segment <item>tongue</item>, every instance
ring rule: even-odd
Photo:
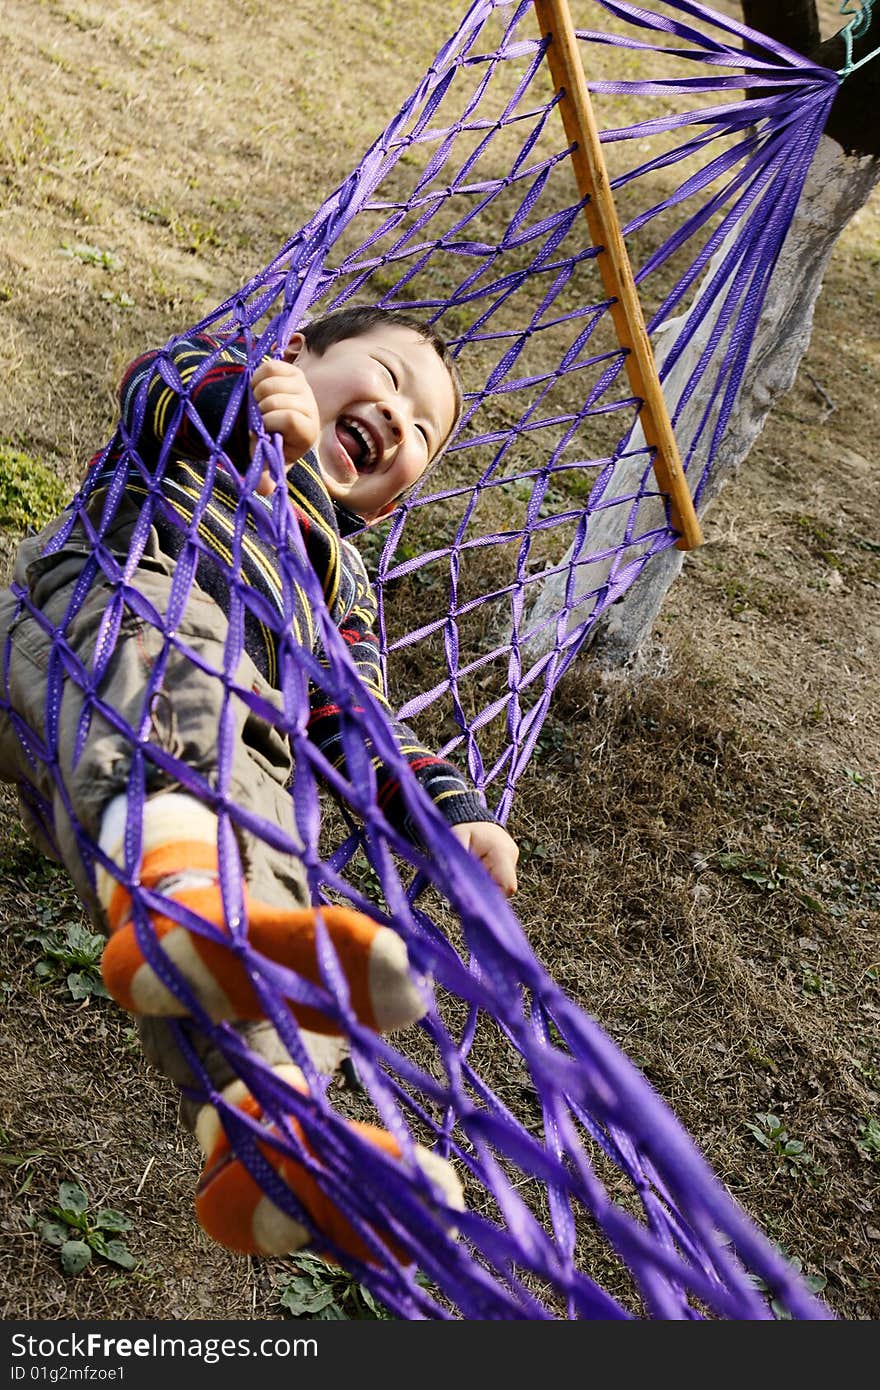
[[[362,461],[363,444],[359,437],[343,423],[337,423],[336,428],[336,437],[350,458],[355,467],[359,467]]]

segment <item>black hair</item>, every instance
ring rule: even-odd
[[[455,409],[453,423],[446,438],[440,443],[432,463],[438,458],[460,417],[462,408],[462,387],[458,369],[446,340],[432,327],[405,312],[387,309],[377,305],[356,305],[331,311],[302,326],[301,331],[309,351],[319,356],[335,343],[368,333],[375,327],[387,325],[409,328],[434,348],[447,370],[453,385]]]

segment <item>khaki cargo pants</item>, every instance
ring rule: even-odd
[[[227,619],[219,605],[194,584],[172,642],[159,626],[127,606],[107,669],[96,694],[118,717],[120,726],[94,709],[77,758],[85,693],[74,676],[65,674],[59,709],[46,710],[51,670],[62,655],[54,632],[63,627],[64,652],[92,673],[96,639],[112,590],[100,570],[73,618],[66,618],[74,594],[93,562],[93,546],[78,528],[54,555],[42,556],[47,543],[64,518],[21,544],[13,581],[25,591],[39,618],[8,588],[0,591],[0,779],[18,784],[23,819],[42,851],[64,863],[94,924],[106,933],[106,920],[97,898],[87,842],[97,840],[106,804],[128,788],[134,744],[128,728],[194,769],[209,787],[216,786],[218,721],[224,696],[224,683],[210,672],[223,670]],[[287,737],[233,695],[234,741],[228,796],[298,840],[287,785],[292,769]],[[309,905],[306,878],[299,858],[282,853],[240,827],[239,840],[249,888],[262,901],[285,908]],[[135,578],[136,589],[162,619],[168,608],[175,568],[152,534]],[[179,1085],[192,1085],[193,1077],[173,1040],[173,1030],[163,1020],[138,1020],[142,1043],[149,1059]],[[288,1060],[286,1051],[268,1023],[241,1025],[249,1045],[271,1063]],[[125,557],[138,512],[124,502],[106,542],[115,555]],[[237,683],[277,704],[277,697],[245,653],[236,672]],[[205,1044],[197,1046],[216,1086],[223,1087],[232,1076],[222,1058]],[[147,794],[180,785],[147,757]],[[158,661],[165,661],[160,688],[148,698],[146,685]],[[56,731],[51,763],[39,755],[47,746],[50,718]],[[317,1064],[331,1067],[339,1059],[334,1044]],[[194,652],[195,661],[178,650],[178,641]],[[184,1119],[191,1125],[194,1111],[184,1106]]]

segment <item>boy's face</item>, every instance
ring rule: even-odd
[[[330,496],[370,523],[391,511],[399,495],[419,479],[444,443],[455,422],[455,394],[450,374],[433,346],[410,327],[379,324],[363,334],[334,343],[321,354],[310,353],[301,334],[294,335],[284,355],[302,369],[319,409],[320,431],[316,447],[322,474]]]

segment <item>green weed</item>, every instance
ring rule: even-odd
[[[90,32],[102,28],[105,19],[95,17],[78,10],[69,9],[62,12],[65,21],[83,32]]]
[[[171,225],[173,214],[167,207],[150,206],[137,210],[137,215],[144,221],[156,225],[167,227]]]
[[[740,878],[767,893],[775,893],[783,889],[788,890],[805,906],[816,912],[825,913],[825,904],[802,887],[804,875],[800,869],[778,857],[768,858],[736,852],[721,852],[714,856],[714,860],[720,869],[736,873]]]
[[[828,1284],[825,1276],[820,1274],[810,1275],[804,1275],[802,1261],[797,1257],[789,1257],[781,1247],[777,1246],[777,1250],[786,1259],[793,1271],[801,1275],[803,1280],[810,1292],[820,1294]],[[792,1314],[781,1300],[774,1297],[769,1297],[769,1306],[777,1320],[792,1320]],[[749,1282],[758,1290],[768,1296],[771,1292],[768,1285],[757,1275],[749,1275]]]
[[[813,705],[806,711],[805,720],[814,725],[821,723],[826,718],[826,710],[820,699],[817,699]]]
[[[61,480],[43,463],[8,445],[0,443],[0,526],[22,532],[30,527],[37,531],[62,510],[69,498],[69,490]]]
[[[874,1162],[880,1161],[880,1120],[874,1116],[869,1116],[860,1130],[857,1140],[859,1148],[865,1156]]]
[[[122,268],[122,262],[114,253],[91,245],[81,243],[72,245],[64,243],[61,250],[61,254],[79,260],[85,264],[98,266],[110,273],[114,272]]]
[[[277,1282],[276,1287],[279,1302],[293,1317],[320,1320],[388,1320],[392,1315],[367,1289],[339,1267],[313,1255],[300,1253],[295,1256],[296,1269]]]
[[[864,789],[872,794],[874,790],[873,779],[871,775],[863,773],[857,769],[847,768],[843,768],[844,774],[847,779],[852,782],[854,786]]]
[[[44,956],[35,966],[36,975],[48,982],[58,982],[64,977],[67,989],[74,1000],[78,1001],[90,996],[109,997],[100,975],[100,962],[106,942],[102,936],[92,932],[80,922],[65,922],[58,925],[45,924],[38,930],[25,938],[26,942],[39,945]]]
[[[369,860],[364,850],[360,847],[348,867],[347,874],[349,882],[363,894],[383,909],[387,911],[387,905],[381,880],[376,870]]]
[[[803,988],[806,992],[825,998],[834,993],[834,983],[824,977],[808,961],[800,961],[800,968]]]
[[[20,1169],[24,1169],[23,1178],[16,1190],[15,1196],[20,1196],[27,1192],[31,1184],[35,1171],[34,1164],[39,1160],[49,1156],[45,1149],[23,1149],[4,1128],[0,1127],[0,1167],[12,1173],[18,1183]]]
[[[104,291],[101,295],[101,299],[117,307],[126,308],[132,308],[136,307],[136,301],[124,292]]]
[[[857,1057],[853,1056],[850,1060],[854,1070],[866,1083],[872,1089],[880,1090],[880,1070],[874,1065],[870,1061],[865,1064]]]
[[[118,1210],[101,1207],[93,1217],[88,1210],[89,1200],[85,1191],[77,1183],[65,1182],[60,1184],[58,1191],[58,1204],[48,1212],[53,1220],[40,1222],[39,1235],[48,1244],[59,1249],[62,1270],[68,1275],[79,1274],[91,1261],[94,1253],[125,1270],[132,1270],[137,1262],[124,1243],[117,1237],[131,1229],[131,1221]]]
[[[826,551],[837,539],[836,533],[825,522],[810,515],[801,515],[794,518],[795,527],[805,536],[807,543]]]
[[[807,1151],[802,1141],[791,1138],[779,1117],[771,1113],[757,1113],[752,1122],[748,1122],[746,1127],[762,1148],[777,1159],[783,1172],[794,1177],[813,1174],[817,1176],[823,1171]]]
[[[192,218],[186,221],[181,220],[175,224],[175,231],[184,249],[191,254],[197,254],[211,248],[223,247],[224,241],[223,237],[215,225],[196,218]]]
[[[535,753],[543,768],[562,768],[573,770],[578,766],[581,753],[580,747],[571,741],[570,730],[548,718],[543,725],[537,739]]]

